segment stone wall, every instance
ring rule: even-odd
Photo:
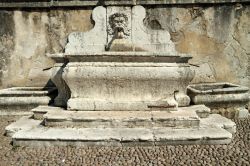
[[[0,10],[0,18],[1,22],[0,31],[0,85],[1,88],[16,86],[44,86],[49,83],[50,73],[50,69],[53,65],[53,61],[44,54],[51,53],[62,52],[67,40],[67,37],[70,32],[77,31],[86,31],[92,28],[91,18],[90,20],[91,13],[91,9],[85,8],[83,9],[69,9],[66,11],[61,9],[49,10],[42,9],[40,10]]]
[[[172,40],[175,42],[177,51],[181,53],[188,53],[193,55],[193,58],[190,62],[193,66],[196,72],[196,76],[193,82],[227,81],[242,84],[250,87],[250,28],[250,6],[241,4],[229,5],[225,5],[190,6],[184,7],[182,6],[165,8],[161,7],[148,9],[148,18],[146,22],[150,27],[155,28],[167,29],[171,32]]]
[[[225,4],[209,4],[167,5],[145,6],[147,9],[147,16],[144,23],[150,28],[155,29],[166,29],[170,31],[172,39],[175,43],[177,51],[181,53],[188,53],[192,54],[194,58],[190,62],[193,68],[196,72],[196,76],[193,82],[227,81],[244,85],[250,87],[250,6],[246,3],[229,3]],[[87,31],[91,29],[94,23],[91,20],[91,12],[93,7],[88,7],[55,8],[27,8],[23,9],[13,8],[0,8],[0,88],[16,86],[44,86],[49,83],[50,68],[52,67],[54,62],[50,59],[46,57],[45,53],[51,53],[62,52],[67,40],[68,34],[74,31]]]

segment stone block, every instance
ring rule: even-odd
[[[151,142],[154,140],[152,132],[148,129],[137,129],[121,128],[123,129],[115,128],[86,128],[82,129],[66,128],[62,129],[58,128],[36,128],[26,131],[21,131],[17,133],[13,136],[13,145],[37,146],[50,146],[55,145],[66,146],[70,145],[77,146],[101,145],[106,146],[112,145],[113,146],[121,146],[121,143],[135,142],[139,144],[141,142],[145,143],[146,142]]]
[[[41,124],[41,120],[36,120],[32,119],[33,115],[28,115],[30,116],[24,116],[18,120],[16,122],[12,123],[5,128],[5,132],[7,136],[11,136],[13,135],[17,132],[23,130],[21,131],[28,130],[29,130],[38,126]]]
[[[162,145],[171,144],[175,145],[182,144],[226,144],[230,143],[232,138],[232,134],[225,130],[221,128],[217,127],[207,127],[209,128],[189,129],[170,129],[162,128],[154,129],[154,135],[156,143],[156,145]]]
[[[47,113],[49,111],[57,110],[60,111],[64,111],[64,109],[59,107],[45,106],[39,106],[35,108],[30,111],[33,112],[33,118],[37,120],[42,120],[44,119],[43,115]]]
[[[248,118],[250,114],[249,113],[248,109],[247,109],[243,107],[238,107],[237,110],[237,114],[238,118]]]
[[[151,113],[152,115],[153,127],[165,127],[182,128],[186,128],[191,127],[196,128],[194,127],[199,127],[200,119],[199,117],[194,110],[186,110],[182,108],[180,108],[176,111],[167,112],[165,111],[152,111]]]
[[[181,107],[178,109],[182,110],[183,109],[187,111],[195,111],[197,115],[201,118],[205,118],[209,116],[211,112],[210,108],[209,108],[204,105],[190,105],[192,106],[185,107]]]
[[[236,125],[233,121],[222,116],[218,114],[212,114],[207,118],[205,118],[201,119],[200,123],[201,127],[205,127],[214,126],[222,128],[233,134],[236,132]]]
[[[45,120],[45,125],[51,127],[78,127],[76,128],[82,127],[87,128],[92,127],[115,128],[119,127],[122,128],[126,127],[131,128],[140,128],[163,127],[185,128],[192,127],[199,127],[199,123],[200,119],[196,112],[199,106],[192,106],[196,109],[194,109],[187,107],[182,107],[175,111],[68,111],[61,109],[61,110],[56,107],[51,107],[47,109],[47,113],[43,117]],[[206,106],[200,106],[201,110]],[[46,107],[41,107],[45,108],[46,111]]]

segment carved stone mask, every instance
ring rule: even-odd
[[[127,18],[126,14],[122,13],[116,13],[112,15],[111,15],[109,19],[109,23],[108,32],[110,35],[115,35],[116,38],[127,38],[130,34],[130,30],[128,28],[128,16]]]

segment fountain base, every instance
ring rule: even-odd
[[[41,113],[43,109],[44,114],[42,119],[35,119],[32,117],[23,117],[19,120],[6,127],[6,133],[12,137],[13,141],[13,145],[20,146],[89,146],[93,145],[106,146],[151,146],[166,145],[189,144],[228,144],[232,139],[232,134],[236,132],[235,123],[219,115],[209,115],[209,109],[203,105],[196,105],[198,106],[183,107],[178,109],[178,111],[86,111],[66,111],[57,107],[42,107],[34,109],[34,114]],[[197,114],[202,112],[206,114],[206,116],[201,117]]]

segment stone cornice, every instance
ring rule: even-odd
[[[250,0],[0,0],[0,8],[19,8],[46,7],[46,8],[53,7],[64,7],[85,6],[89,6],[104,5],[108,6],[109,5],[159,5],[180,4],[210,4],[231,3],[245,3],[250,2]]]

